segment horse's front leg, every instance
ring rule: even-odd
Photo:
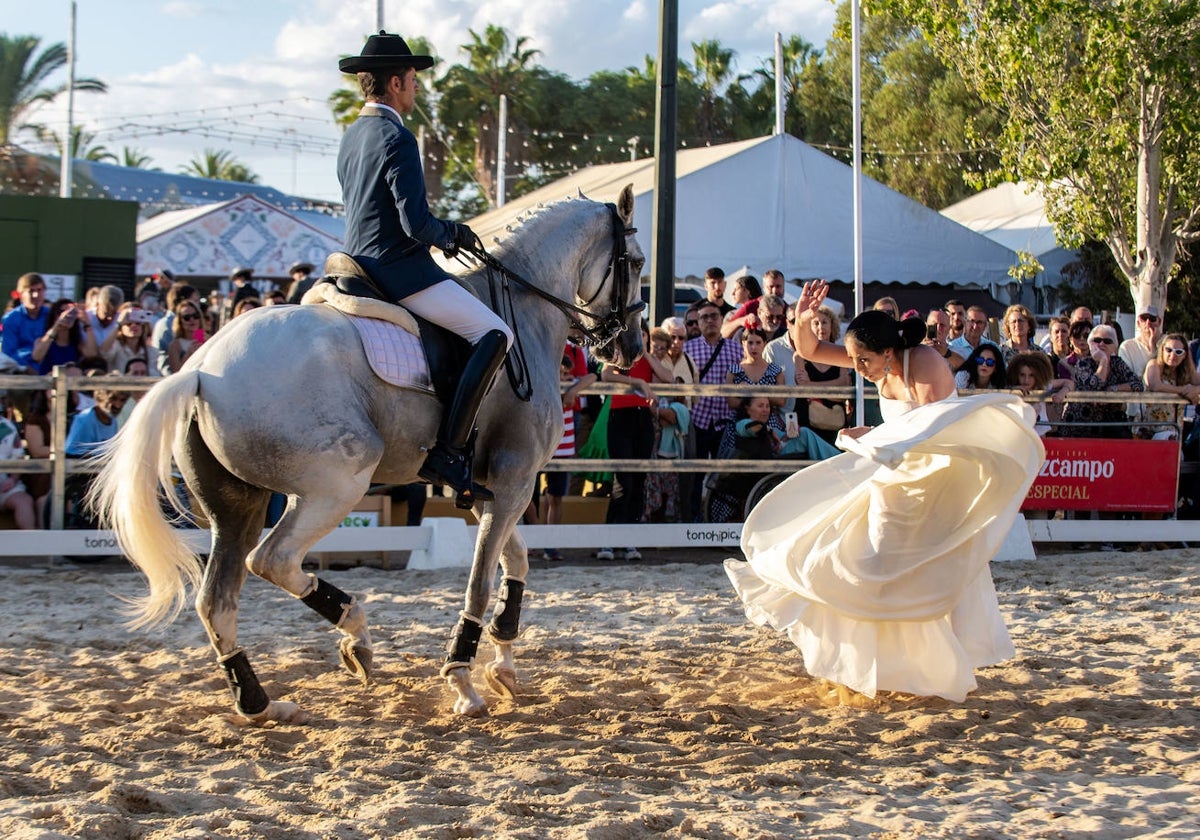
[[[483,623],[502,547],[505,558],[505,575],[495,617],[488,630],[497,648],[498,661],[485,670],[485,676],[491,683],[493,671],[508,673],[500,682],[500,693],[510,696],[515,692],[516,678],[510,642],[516,638],[521,598],[527,566],[524,542],[514,528],[519,510],[497,511],[499,499],[481,517],[472,570],[466,596],[466,604],[453,633],[441,673],[458,697],[453,705],[456,713],[472,717],[486,717],[489,709],[472,682],[470,672],[483,631]],[[516,498],[528,498],[526,494],[514,494]]]
[[[527,546],[518,531],[514,527],[501,555],[503,576],[493,617],[487,629],[495,651],[495,659],[485,667],[484,674],[489,687],[498,694],[510,699],[516,696],[518,682],[513,651],[513,643],[520,633],[520,617],[528,565],[528,555]]]

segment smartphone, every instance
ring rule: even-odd
[[[937,337],[938,328],[937,325],[927,325],[927,339],[932,340],[936,339]]]
[[[799,436],[798,414],[794,411],[790,411],[785,414],[785,425],[786,429],[785,433],[787,438],[795,438]]]

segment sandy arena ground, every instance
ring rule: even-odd
[[[837,690],[806,675],[791,644],[746,622],[719,562],[725,551],[692,555],[649,551],[640,564],[534,563],[518,655],[523,691],[517,702],[494,699],[488,720],[458,719],[437,670],[460,604],[466,570],[417,572],[356,568],[325,573],[332,582],[366,597],[376,648],[376,680],[364,690],[337,665],[336,634],[303,605],[259,580],[249,582],[243,600],[241,640],[270,694],[300,703],[313,716],[310,725],[248,730],[232,725],[226,687],[194,612],[158,633],[123,629],[116,597],[141,591],[142,579],[118,560],[89,566],[43,560],[0,565],[0,838],[321,838],[780,838],[1099,838],[1200,836],[1200,551],[1181,549],[1163,552],[1053,555],[993,567],[1000,599],[1018,650],[1015,660],[979,672],[980,687],[962,704],[896,695],[839,703]]]

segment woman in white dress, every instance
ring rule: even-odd
[[[849,325],[844,346],[819,341],[809,327],[829,288],[820,280],[804,285],[792,336],[800,355],[809,361],[851,367],[878,387],[884,425],[843,430],[836,442],[847,452],[796,473],[759,503],[745,523],[741,545],[748,562],[726,560],[726,569],[751,621],[784,632],[799,648],[808,672],[870,696],[888,690],[960,701],[975,687],[974,669],[1010,658],[1015,652],[1000,614],[988,565],[1012,525],[1044,456],[1031,409],[1013,394],[989,394],[958,398],[952,373],[937,352],[921,344],[926,327],[918,318],[900,322],[879,311],[864,312]]]

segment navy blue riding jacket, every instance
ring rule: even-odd
[[[432,215],[428,206],[424,178],[416,138],[390,110],[367,104],[345,133],[340,145],[337,168],[346,214],[345,251],[357,260],[395,301],[425,289],[450,277],[431,257],[428,246],[446,247],[453,243],[453,225]]]

